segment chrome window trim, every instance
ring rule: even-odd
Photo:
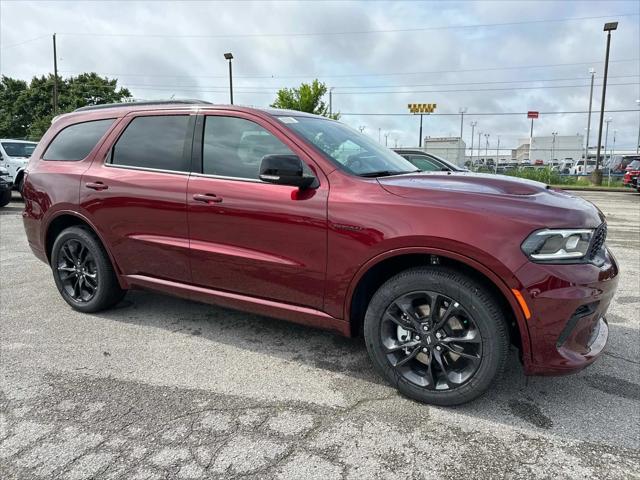
[[[208,178],[224,180],[240,181],[245,182],[264,184],[271,184],[258,179],[240,177],[224,176],[211,174],[207,174],[196,172],[191,173],[192,176]]]
[[[115,164],[108,162],[107,159],[109,155],[107,155],[104,162],[103,166],[110,168],[117,168],[130,170],[143,171],[153,172],[158,173],[162,173],[184,175],[189,175],[192,173],[188,171],[180,171],[160,169],[145,167],[130,166]]]

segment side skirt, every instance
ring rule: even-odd
[[[211,289],[142,275],[124,275],[129,286],[162,292],[167,294],[233,309],[276,318],[316,328],[334,331],[346,337],[350,337],[350,327],[349,322],[335,318],[321,311],[305,307],[218,290]]]

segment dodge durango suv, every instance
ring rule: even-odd
[[[517,348],[525,374],[566,374],[585,368],[603,352],[609,332],[605,316],[617,286],[618,266],[605,244],[607,228],[603,214],[591,203],[536,182],[507,177],[459,172],[421,172],[399,155],[337,121],[299,112],[175,101],[86,107],[56,118],[31,157],[24,183],[24,226],[33,254],[49,265],[61,296],[73,309],[91,313],[116,305],[129,289],[147,289],[330,330],[345,336],[362,335],[375,369],[401,393],[416,400],[441,405],[462,404],[484,393],[504,370],[511,344]]]

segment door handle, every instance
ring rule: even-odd
[[[192,198],[196,201],[207,203],[209,204],[214,203],[220,203],[223,201],[222,197],[219,197],[214,194],[209,193],[207,194],[194,194]]]
[[[99,182],[90,182],[86,183],[86,187],[94,190],[99,191],[108,189],[108,186],[103,183],[98,181]]]

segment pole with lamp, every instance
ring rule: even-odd
[[[232,72],[232,59],[234,58],[231,52],[227,52],[229,53],[224,53],[224,57],[227,61],[228,59],[229,69],[229,79],[230,99],[230,104],[233,105],[233,93]]]
[[[482,132],[479,131],[478,134],[478,165],[480,164],[481,148],[481,140]]]
[[[430,114],[434,112],[437,106],[436,104],[427,104],[421,103],[419,104],[408,104],[408,108],[410,113],[414,114],[418,114],[420,116],[419,137],[419,148],[421,148],[423,139],[422,137],[423,125],[423,114]]]
[[[470,125],[471,125],[472,129],[471,138],[471,147],[470,154],[471,152],[470,159],[470,167],[474,166],[473,165],[474,142],[474,134],[475,126],[477,125],[477,121],[472,121]]]
[[[589,100],[588,116],[588,120],[586,132],[585,154],[584,158],[585,162],[585,167],[587,164],[590,132],[591,120],[592,106],[593,92],[595,69],[591,68],[590,67],[589,72],[591,75],[590,93]]]
[[[488,137],[489,139],[490,134],[486,133],[484,134],[485,140],[485,164],[488,168],[488,152],[489,142]]]
[[[608,73],[608,69],[611,38],[611,32],[617,29],[618,22],[609,22],[604,25],[603,31],[607,32],[607,38],[605,58],[604,74],[603,79],[602,94],[599,125],[598,140],[596,155],[596,164],[595,169],[592,175],[592,182],[597,185],[601,185],[602,181],[602,171],[600,170],[601,158],[602,126],[603,127],[606,92]]]
[[[550,164],[554,164],[552,163],[556,160],[555,157],[555,150],[556,138],[558,134],[558,132],[552,132],[552,149],[550,161]]]
[[[494,173],[497,174],[497,171],[500,153],[499,154],[500,148],[500,136],[498,136],[497,139],[496,158],[496,160],[494,168]]]
[[[617,130],[614,129],[613,134],[613,144],[612,148],[610,152],[610,159],[608,167],[608,185],[610,185],[611,181],[611,172],[614,166],[613,159],[614,159]]]
[[[607,162],[607,155],[608,137],[608,133],[610,124],[612,120],[611,116],[605,120],[606,125],[605,132],[604,156],[602,160],[602,166],[604,167]]]
[[[459,109],[460,115],[461,113],[460,133],[460,149],[462,149],[463,130],[464,120],[464,115],[467,111],[467,107],[463,107]],[[464,154],[465,152],[463,150],[462,154],[463,160],[463,164],[464,162]]]

